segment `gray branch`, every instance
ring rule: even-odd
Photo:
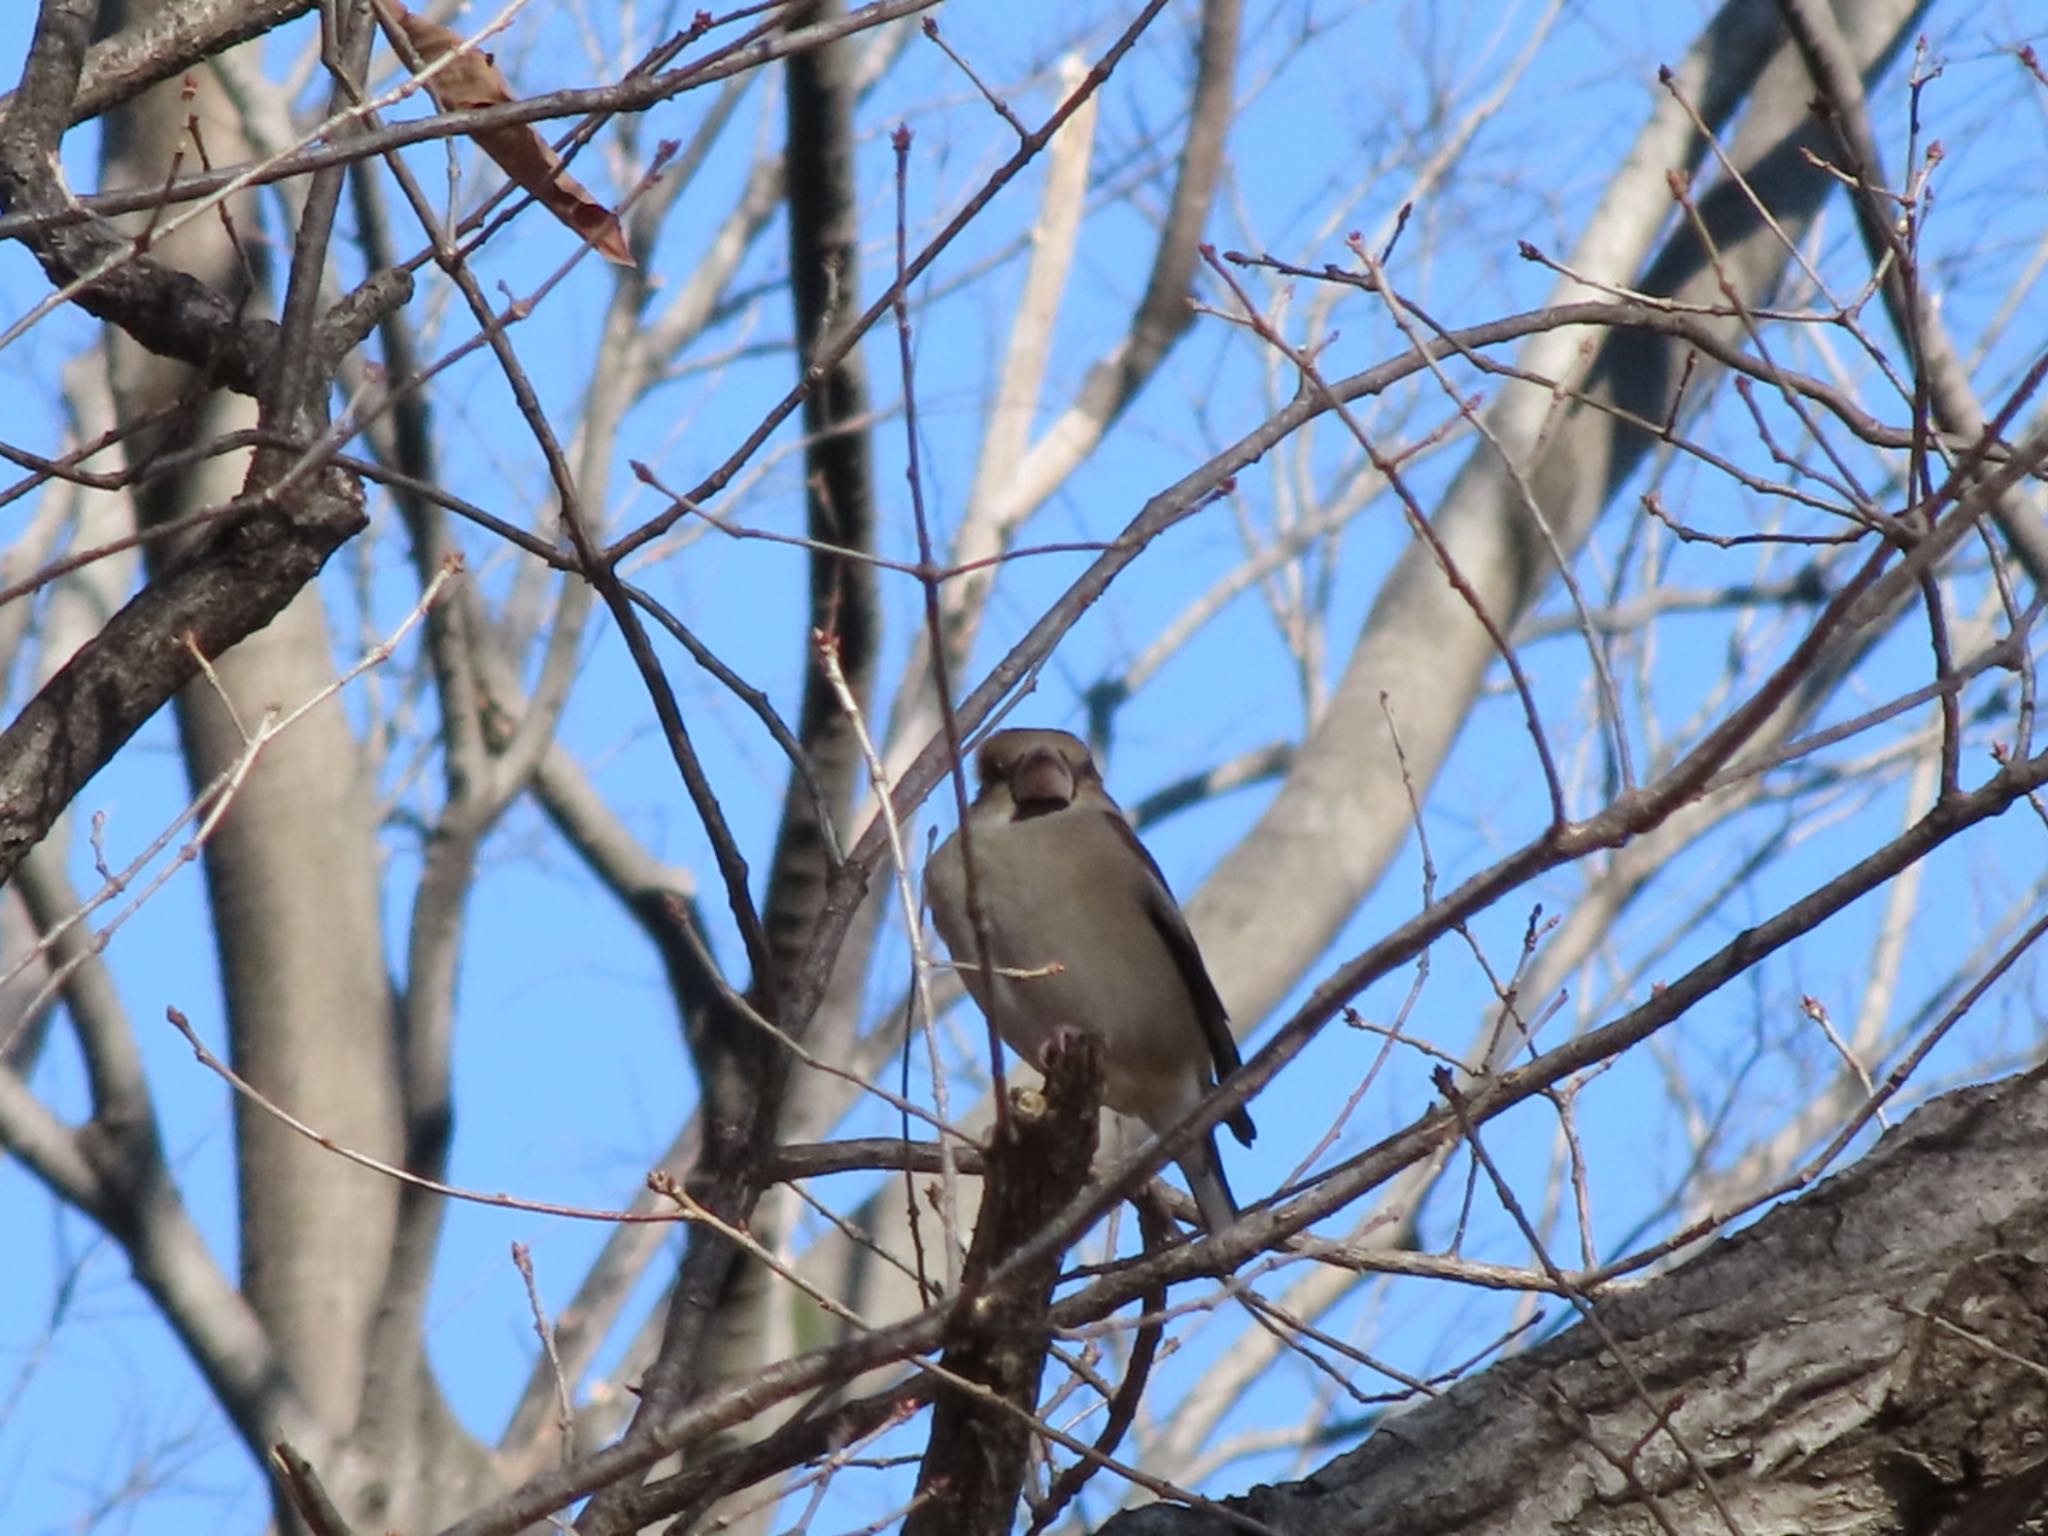
[[[1590,1322],[1460,1385],[1420,1409],[1386,1422],[1361,1446],[1301,1481],[1260,1488],[1224,1507],[1290,1536],[1391,1531],[1417,1536],[1726,1531],[1695,1465],[1741,1531],[2011,1531],[2048,1496],[2039,1432],[2048,1401],[2048,1068],[1948,1095],[1917,1112],[1857,1165],[1661,1279],[1599,1296]],[[1209,1536],[1239,1529],[1224,1517],[1160,1504],[1110,1521],[1104,1536]]]

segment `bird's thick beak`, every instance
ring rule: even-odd
[[[1021,809],[1057,809],[1072,802],[1076,787],[1073,771],[1057,752],[1048,748],[1034,751],[1023,757],[1012,770],[1010,784],[1013,799]]]

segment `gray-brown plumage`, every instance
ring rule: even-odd
[[[991,735],[977,754],[978,794],[969,811],[968,834],[996,971],[994,1016],[1006,1043],[1036,1064],[1062,1029],[1086,1031],[1104,1045],[1105,1104],[1161,1132],[1180,1120],[1241,1063],[1224,1008],[1166,880],[1105,788],[1085,744],[1063,731],[1016,728]],[[938,848],[927,870],[927,902],[970,995],[989,1013],[991,991],[977,963],[977,942],[967,908],[962,840],[957,833]],[[1216,1231],[1238,1215],[1211,1132],[1179,1161],[1206,1225]],[[1241,1107],[1225,1120],[1242,1144],[1250,1145],[1255,1127]]]

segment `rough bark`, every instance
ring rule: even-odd
[[[935,1396],[932,1423],[917,1483],[917,1497],[901,1536],[1003,1536],[1012,1526],[1034,1437],[1032,1422],[1052,1333],[1047,1313],[1062,1256],[1051,1252],[995,1294],[983,1294],[989,1276],[1043,1228],[1086,1183],[1093,1158],[1099,1114],[1101,1063],[1094,1043],[1084,1038],[1048,1064],[1043,1093],[1022,1090],[993,1143],[952,1333],[940,1363],[945,1376]]]
[[[1647,1285],[1614,1287],[1592,1300],[1590,1316],[1554,1340],[1465,1382],[1418,1410],[1387,1421],[1361,1446],[1299,1482],[1258,1488],[1221,1506],[1288,1536],[1398,1531],[1410,1536],[1508,1536],[1797,1531],[1863,1536],[2033,1530],[2048,1507],[2048,1068],[1947,1095],[1922,1108],[1853,1167]],[[1241,1529],[1223,1514],[1158,1504],[1109,1521],[1104,1536],[1191,1536]]]

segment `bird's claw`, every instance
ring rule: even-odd
[[[1069,1024],[1063,1024],[1053,1027],[1040,1052],[1039,1064],[1042,1070],[1050,1070],[1057,1061],[1080,1047],[1088,1038],[1087,1033],[1079,1027]]]

